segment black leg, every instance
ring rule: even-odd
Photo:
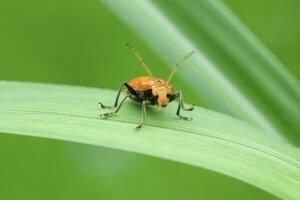
[[[99,105],[102,106],[100,107],[104,109],[107,108],[116,108],[118,106],[118,102],[120,95],[122,91],[122,89],[124,86],[128,89],[130,94],[131,94],[133,89],[125,82],[126,83],[121,84],[121,86],[119,88],[115,101],[113,106],[109,106],[102,104],[104,103],[99,102]]]
[[[189,108],[185,108],[184,105],[184,99],[181,91],[178,91],[176,92],[171,96],[170,101],[172,101],[178,98],[179,96],[179,101],[178,108],[176,114],[178,116],[182,119],[187,120],[192,120],[192,118],[191,117],[187,117],[180,115],[180,111],[181,109],[185,111],[190,111],[194,110],[194,104]]]
[[[128,94],[127,96],[125,96],[115,110],[116,111],[100,114],[101,119],[102,118],[105,118],[111,116],[119,111],[124,102],[129,96]]]
[[[139,130],[144,126],[146,118],[146,101],[143,101],[142,104],[142,120],[139,126],[136,127],[135,130]]]

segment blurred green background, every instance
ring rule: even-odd
[[[36,138],[0,134],[0,200],[27,199],[132,199],[277,199],[272,195],[236,180],[213,172],[173,162],[131,153],[79,144]],[[49,0],[5,1],[1,0],[0,5],[0,80],[6,80],[40,82],[90,86],[104,88],[117,89],[120,83],[145,73],[125,46],[125,42],[131,42],[139,50],[154,73],[166,78],[169,71],[161,60],[135,36],[133,32],[97,0]],[[300,79],[299,56],[300,50],[299,1],[291,0],[275,0],[253,1],[225,0],[225,2],[275,54],[296,77]],[[173,82],[176,87],[184,91],[187,101],[191,102],[193,97],[189,89],[175,77]]]

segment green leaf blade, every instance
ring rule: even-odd
[[[267,137],[260,128],[225,115],[197,107],[194,112],[187,112],[183,114],[192,116],[194,120],[190,122],[179,120],[175,115],[176,106],[172,105],[173,109],[166,109],[159,111],[151,107],[147,108],[147,126],[139,132],[134,131],[134,127],[139,122],[141,113],[140,107],[127,101],[118,115],[104,120],[99,120],[99,113],[106,111],[97,109],[97,99],[108,104],[114,100],[116,92],[91,88],[62,86],[8,82],[0,82],[0,89],[1,93],[0,100],[0,131],[17,134],[57,139],[113,148],[159,157],[185,163],[215,171],[237,178],[285,199],[297,199],[300,194],[300,161],[300,150],[286,143],[280,143],[274,138]]]

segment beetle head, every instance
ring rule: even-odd
[[[172,87],[168,85],[159,85],[158,87],[158,85],[152,89],[152,93],[156,98],[157,96],[157,101],[156,101],[158,106],[164,107],[168,107],[167,106],[169,102],[169,99],[172,93]]]

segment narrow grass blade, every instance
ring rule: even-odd
[[[159,111],[152,107],[147,107],[147,124],[139,133],[133,129],[140,122],[141,112],[141,107],[128,101],[117,115],[105,120],[99,120],[99,114],[107,111],[97,109],[98,100],[109,105],[113,102],[117,92],[92,88],[27,83],[7,82],[1,81],[0,86],[0,132],[57,139],[113,148],[164,158],[212,170],[237,178],[285,199],[298,199],[300,195],[300,150],[286,143],[280,143],[277,139],[265,136],[263,130],[250,124],[222,114],[197,107],[195,111],[182,113],[195,119],[191,122],[178,119],[175,114],[177,105],[171,105],[174,109],[166,109]]]

